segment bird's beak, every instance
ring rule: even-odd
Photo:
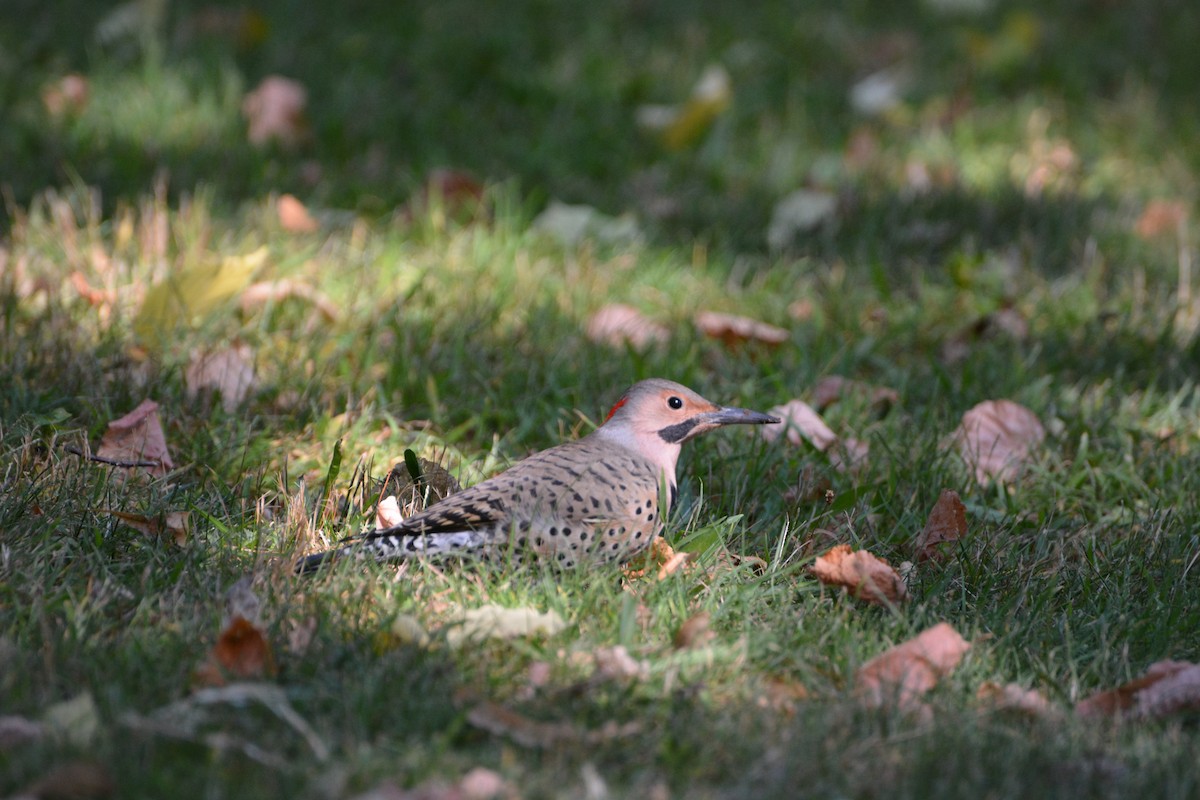
[[[775,424],[780,423],[781,419],[760,412],[734,407],[721,407],[713,411],[702,415],[703,421],[706,425],[717,426],[740,424]]]

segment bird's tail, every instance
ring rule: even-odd
[[[366,559],[382,562],[422,556],[451,555],[478,555],[487,542],[482,535],[474,531],[462,531],[439,533],[413,533],[387,534],[383,530],[368,533],[361,539],[339,548],[302,557],[296,562],[295,573],[302,575],[312,574],[328,563],[346,558]]]

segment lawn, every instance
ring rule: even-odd
[[[0,750],[0,794],[52,797],[1146,797],[1199,797],[1197,691],[1174,713],[1079,714],[1079,702],[1141,676],[1157,661],[1200,662],[1200,304],[1194,265],[1200,160],[1198,10],[1184,3],[1058,3],[1045,7],[985,2],[806,4],[359,3],[328,13],[274,0],[249,5],[18,3],[0,24]],[[833,448],[734,426],[685,445],[667,542],[694,560],[670,574],[493,563],[342,564],[308,579],[293,574],[294,559],[374,524],[380,482],[408,451],[471,485],[536,451],[587,434],[634,380],[669,377],[718,402],[766,411],[802,399],[866,454],[851,465]],[[944,621],[971,646],[919,701],[865,700],[860,670],[875,657]],[[954,431],[975,405],[1003,398],[1029,409],[1046,432],[1011,476],[989,480],[965,462]],[[875,605],[813,578],[814,559],[838,543],[869,551],[903,573],[907,599]],[[154,469],[98,461],[110,423],[154,400],[171,464]],[[308,102],[281,140],[251,143],[242,103],[270,74],[299,82]],[[915,541],[944,489],[962,497],[967,533],[922,561]],[[641,345],[588,334],[596,311],[625,303],[661,328],[660,341]],[[538,612],[542,627],[506,637],[462,635],[473,612],[496,607]],[[741,315],[782,329],[782,343],[713,337],[695,323],[706,310]],[[1038,709],[997,708],[989,684],[1037,691]],[[242,385],[207,386],[199,365],[232,358]],[[825,404],[816,387],[834,374],[860,382]],[[871,401],[870,386],[895,392],[885,406]]]

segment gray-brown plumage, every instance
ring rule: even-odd
[[[613,406],[605,423],[586,437],[536,453],[500,474],[442,500],[393,527],[374,530],[340,548],[301,559],[296,569],[310,573],[331,558],[359,556],[381,561],[436,554],[508,555],[518,561],[531,555],[572,567],[581,561],[623,561],[646,548],[662,530],[663,520],[676,493],[675,467],[683,442],[722,425],[778,423],[778,419],[755,411],[717,406],[681,385],[658,378],[637,383]],[[667,505],[660,509],[660,496]]]

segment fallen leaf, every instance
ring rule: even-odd
[[[785,404],[772,408],[768,413],[781,419],[782,425],[763,426],[761,433],[767,441],[773,441],[784,435],[791,444],[799,446],[806,440],[818,450],[824,452],[838,441],[838,437],[813,408],[801,400],[792,400]]]
[[[556,240],[564,247],[573,248],[585,240],[592,240],[602,244],[634,244],[642,238],[642,233],[633,217],[629,215],[614,217],[602,213],[588,205],[570,205],[554,200],[532,222],[533,229]]]
[[[244,256],[229,256],[216,263],[195,264],[176,271],[149,289],[133,322],[134,333],[141,343],[152,343],[164,338],[171,333],[176,324],[188,323],[213,311],[226,301],[244,290],[254,274],[266,261],[269,250],[264,246]]]
[[[707,612],[699,612],[688,619],[681,625],[674,636],[673,643],[674,648],[678,650],[702,647],[712,641],[716,635],[710,628],[711,615]]]
[[[596,745],[631,736],[641,732],[641,723],[635,721],[623,724],[610,721],[598,729],[592,730],[581,729],[567,723],[537,721],[498,704],[485,700],[467,711],[467,719],[470,724],[495,735],[504,736],[523,746],[533,748],[551,748],[566,744],[587,744]]]
[[[91,691],[85,691],[72,698],[52,705],[43,712],[42,720],[48,731],[57,737],[65,740],[77,748],[85,749],[91,746],[100,728],[100,717]]]
[[[91,286],[82,272],[75,270],[69,277],[72,285],[89,305],[102,308],[112,305],[116,299],[116,295],[114,291],[102,289],[96,289]]]
[[[70,73],[44,88],[41,95],[43,104],[50,116],[56,118],[61,118],[69,115],[75,116],[81,113],[87,106],[90,92],[87,78],[77,73]]]
[[[79,760],[58,765],[17,794],[16,798],[37,798],[41,800],[85,800],[108,797],[116,792],[116,784],[109,770],[101,764],[91,761]]]
[[[624,646],[620,645],[598,648],[593,654],[595,669],[594,675],[603,680],[610,680],[619,682],[645,680],[649,675],[649,665],[646,661],[633,658]]]
[[[539,612],[528,607],[510,608],[490,604],[466,610],[448,624],[446,631],[446,643],[453,649],[488,639],[509,639],[544,634],[550,637],[568,627],[556,611]]]
[[[623,570],[625,580],[633,580],[645,576],[649,570],[657,566],[656,579],[660,581],[680,570],[686,570],[696,557],[695,553],[674,550],[666,540],[657,536],[645,553],[625,564]]]
[[[157,414],[158,404],[148,399],[143,401],[133,411],[121,418],[110,422],[95,455],[107,462],[122,466],[141,466],[155,476],[166,475],[174,466],[169,454],[163,430]]]
[[[785,329],[747,317],[717,312],[703,311],[695,315],[694,322],[699,331],[710,338],[718,339],[731,348],[735,348],[750,342],[774,347],[782,344],[790,339],[790,333]]]
[[[915,545],[918,561],[927,560],[938,555],[937,546],[944,542],[956,541],[966,535],[967,531],[966,509],[957,492],[944,488],[935,504],[923,529],[917,537]]]
[[[390,495],[377,503],[375,520],[377,528],[388,528],[396,526],[402,522],[404,518],[395,495]]]
[[[253,364],[253,351],[248,344],[237,343],[215,351],[193,350],[184,377],[187,395],[192,401],[207,391],[220,392],[222,407],[226,413],[234,413],[255,387],[255,372]]]
[[[1075,709],[1077,714],[1084,717],[1113,716],[1124,713],[1130,716],[1160,716],[1183,708],[1200,706],[1200,666],[1189,662],[1165,660],[1153,663],[1142,676],[1115,689],[1094,694],[1076,704]],[[1165,684],[1161,689],[1157,688],[1161,684]]]
[[[896,390],[882,386],[878,386],[862,381],[851,379],[836,374],[821,378],[812,390],[813,405],[821,412],[836,401],[852,396],[866,397],[873,408],[882,415],[900,400]]]
[[[839,544],[818,557],[808,571],[823,584],[846,587],[852,596],[862,600],[880,605],[887,606],[902,602],[908,597],[905,584],[896,571],[885,561],[865,550],[853,551],[849,544]]]
[[[275,141],[286,149],[295,149],[307,142],[311,136],[305,113],[307,102],[307,92],[303,85],[296,81],[276,75],[272,75],[264,78],[254,90],[246,95],[242,104],[242,112],[248,121],[248,139],[253,144],[262,146]]]
[[[993,479],[1004,483],[1013,480],[1032,456],[1033,450],[1045,440],[1045,429],[1032,411],[1010,400],[988,400],[977,405],[964,414],[962,422],[954,435],[963,458],[974,471],[980,485],[986,485]]]
[[[681,105],[644,105],[637,108],[636,117],[638,125],[644,129],[658,134],[670,150],[682,150],[699,140],[709,129],[715,120],[728,109],[733,97],[732,80],[722,65],[711,65],[704,70],[694,87],[687,101]]]
[[[589,318],[586,330],[588,338],[594,342],[620,348],[629,346],[637,350],[644,350],[650,346],[666,343],[669,338],[669,332],[667,328],[645,316],[633,307],[622,304],[608,304],[601,308]]]
[[[98,512],[118,518],[128,526],[146,535],[156,539],[167,535],[179,546],[184,546],[187,542],[190,524],[190,512],[171,511],[159,516],[148,517],[144,515],[124,512],[110,509],[102,509]]]
[[[812,232],[834,218],[837,210],[837,198],[832,193],[815,189],[799,189],[788,194],[776,203],[771,216],[766,235],[768,245],[774,251],[783,250],[793,243],[798,235]]]
[[[1009,683],[1003,686],[992,682],[986,682],[981,685],[976,694],[977,699],[997,711],[1013,712],[1031,717],[1040,717],[1048,715],[1053,711],[1053,707],[1043,694],[1033,689],[1026,689],[1015,683]]]
[[[269,303],[278,303],[287,299],[296,299],[312,304],[327,322],[336,322],[340,314],[338,307],[323,293],[311,286],[301,281],[290,279],[281,279],[254,283],[246,288],[240,296],[240,304],[242,311],[248,313]]]
[[[478,215],[485,210],[485,187],[470,173],[459,170],[440,168],[430,172],[421,188],[405,205],[400,213],[402,219],[410,222],[415,219],[426,216],[432,211],[460,220]]]
[[[286,231],[294,233],[309,233],[317,231],[320,227],[318,222],[313,218],[303,203],[292,194],[283,194],[277,199],[276,208],[280,226]]]
[[[1149,203],[1137,220],[1134,226],[1134,230],[1139,237],[1149,240],[1168,235],[1174,235],[1180,232],[1185,224],[1188,216],[1186,204],[1179,200],[1171,201],[1156,199]]]
[[[856,673],[855,684],[868,707],[879,708],[893,705],[902,710],[910,711],[922,709],[920,697],[935,686],[939,679],[950,673],[959,663],[970,646],[949,624],[942,622],[924,631],[914,638],[892,648],[863,665]]]
[[[212,659],[227,673],[238,678],[257,678],[274,673],[274,662],[270,647],[262,630],[243,617],[237,615],[221,634],[212,651]]]
[[[42,738],[46,733],[46,726],[42,723],[16,715],[0,716],[0,751],[8,750],[18,745]]]
[[[254,625],[258,626],[263,602],[253,590],[254,576],[251,572],[244,575],[239,579],[226,591],[224,599],[225,603],[224,624],[228,624],[240,617]]]
[[[761,708],[768,710],[777,711],[789,716],[795,713],[797,703],[808,699],[809,695],[807,690],[802,684],[788,679],[776,677],[768,677],[763,682],[762,688],[763,692],[756,700],[757,705]]]

